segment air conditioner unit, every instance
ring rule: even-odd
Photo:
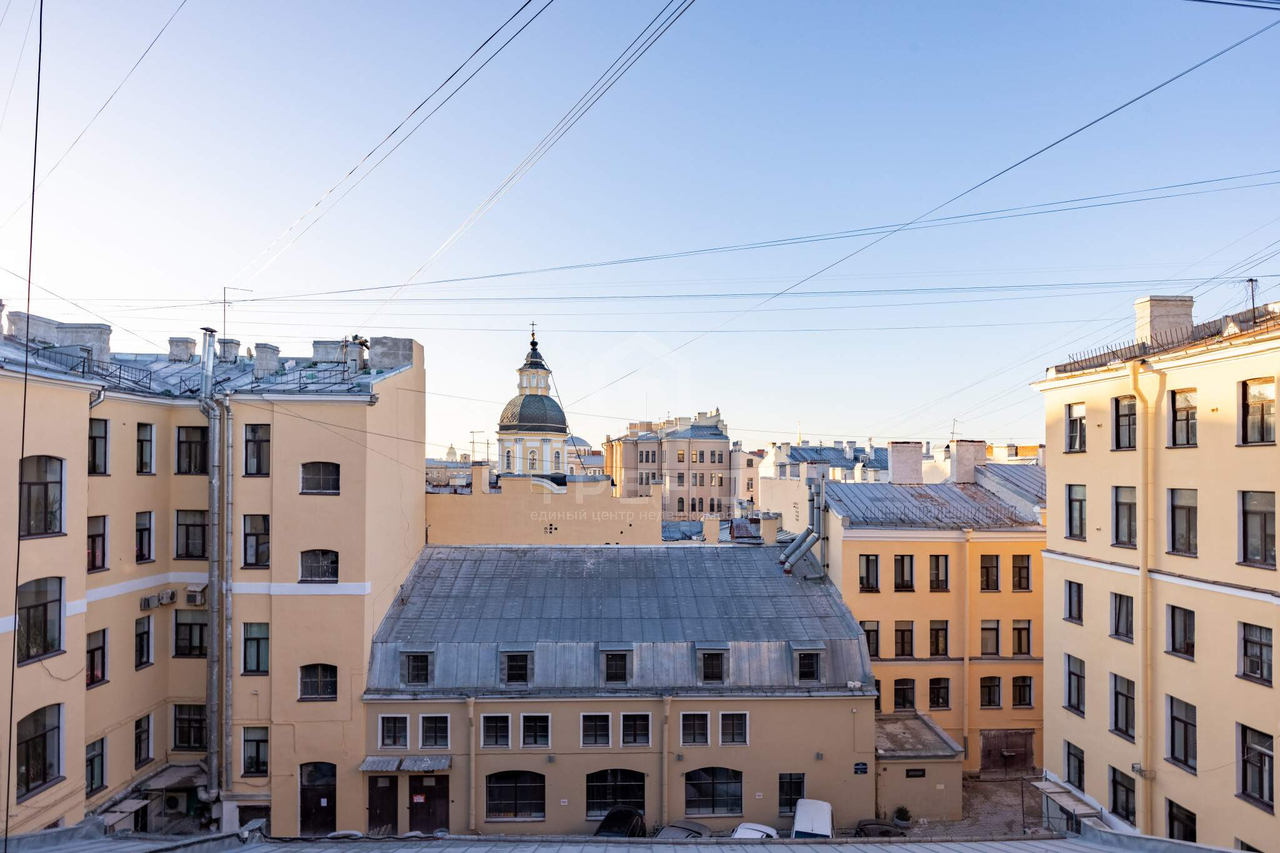
[[[158,604],[173,604],[176,600],[176,592],[172,590],[164,590],[157,596],[151,596],[151,598],[158,599]]]
[[[171,793],[164,794],[164,810],[166,814],[171,814],[186,813],[187,809],[188,797],[187,793]]]
[[[186,594],[186,603],[191,606],[203,606],[205,602],[205,596],[203,591],[192,591],[188,590]]]
[[[140,603],[140,609],[145,611],[159,606],[160,601],[158,595],[141,596]]]

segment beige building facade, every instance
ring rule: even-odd
[[[716,409],[711,412],[700,412],[694,417],[677,417],[659,423],[641,422],[630,424],[626,435],[614,438],[606,436],[604,447],[604,472],[613,480],[615,494],[620,497],[636,497],[657,493],[661,495],[665,520],[696,521],[707,515],[729,517],[733,515],[734,494],[730,484],[730,463],[732,451],[725,423]]]
[[[1275,442],[1275,387],[1280,367],[1280,305],[1194,324],[1191,297],[1150,297],[1137,301],[1135,345],[1053,367],[1038,385],[1045,397],[1049,504],[1045,557],[1046,769],[1100,809],[1110,825],[1132,831],[1241,849],[1277,850],[1280,828],[1274,809],[1274,737],[1280,730],[1280,701],[1275,693],[1272,651],[1280,616],[1275,550],[1275,492],[1280,479],[1280,459]]]

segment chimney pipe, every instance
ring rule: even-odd
[[[269,343],[260,342],[255,344],[254,357],[254,378],[260,379],[278,372],[279,368],[279,360],[280,348]]]
[[[951,452],[951,466],[950,481],[957,484],[971,484],[976,482],[976,468],[986,463],[986,441],[972,440],[954,440],[950,442]]]
[[[190,362],[195,352],[196,342],[193,338],[185,337],[171,337],[168,339],[169,345],[169,361],[174,362]]]
[[[1194,324],[1193,317],[1194,300],[1193,296],[1169,295],[1163,296],[1153,295],[1135,299],[1135,336],[1138,343],[1149,343],[1154,339],[1169,341],[1175,340],[1180,336],[1186,336]]]
[[[889,483],[904,485],[919,485],[923,483],[923,448],[921,442],[911,442],[895,441],[889,443],[888,464]]]
[[[233,363],[238,359],[240,341],[228,338],[220,338],[216,340],[219,347],[218,360],[225,363]]]

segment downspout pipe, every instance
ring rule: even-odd
[[[468,696],[466,700],[468,724],[468,752],[469,772],[468,819],[468,829],[472,832],[476,832],[476,800],[478,784],[476,777],[477,768],[476,755],[476,739],[475,700],[474,696]]]
[[[92,410],[103,402],[106,397],[106,390],[105,387],[97,390],[92,394],[89,405],[89,409]]]
[[[1145,360],[1129,362],[1131,391],[1138,402],[1141,420],[1137,435],[1137,451],[1139,468],[1136,513],[1141,522],[1137,534],[1137,553],[1139,572],[1138,600],[1135,614],[1139,659],[1137,686],[1137,700],[1142,720],[1138,733],[1140,766],[1136,775],[1142,780],[1138,826],[1140,833],[1149,834],[1154,830],[1153,807],[1154,784],[1152,778],[1154,774],[1152,753],[1153,731],[1151,692],[1152,669],[1151,654],[1150,545],[1154,533],[1153,464],[1155,419],[1151,410],[1151,402],[1140,386],[1140,369]]]
[[[964,542],[961,557],[961,581],[960,586],[962,597],[962,743],[965,759],[969,759],[970,703],[970,632],[971,627],[970,562],[970,554],[973,537],[972,527],[964,529]]]
[[[221,493],[222,468],[221,461],[221,423],[219,407],[212,395],[215,329],[204,327],[199,404],[200,411],[208,420],[208,508],[210,527],[208,542],[208,561],[209,623],[217,631],[221,623]],[[209,645],[206,672],[206,727],[208,779],[208,787],[197,792],[202,802],[214,802],[220,797],[221,765],[220,686],[221,644],[215,636],[215,641]]]
[[[662,744],[661,779],[660,794],[661,798],[660,819],[663,826],[669,824],[669,789],[670,785],[669,774],[670,759],[669,744],[669,727],[671,703],[671,694],[663,695],[663,717],[661,733]]]
[[[225,510],[222,515],[224,535],[222,589],[223,673],[223,713],[222,717],[223,769],[223,778],[228,786],[233,776],[232,760],[233,754],[229,746],[232,742],[234,634],[232,585],[234,548],[234,448],[235,442],[230,391],[223,395],[222,412],[224,422],[225,452],[223,463]]]

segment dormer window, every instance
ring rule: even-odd
[[[426,653],[405,654],[405,683],[411,685],[426,685],[430,684],[431,668],[431,655]]]
[[[504,685],[512,687],[525,688],[532,682],[533,659],[532,648],[526,650],[506,651],[501,654],[500,663],[500,674]]]
[[[791,645],[793,657],[793,669],[797,684],[813,683],[822,681],[822,656],[825,645],[820,641],[793,641]]]
[[[606,653],[605,658],[605,683],[620,683],[625,684],[627,680],[627,655],[623,653]]]
[[[798,654],[798,676],[801,681],[818,681],[820,673],[820,655],[816,652],[802,652]]]
[[[707,683],[724,683],[724,654],[720,652],[703,652],[702,657],[702,680]]]

